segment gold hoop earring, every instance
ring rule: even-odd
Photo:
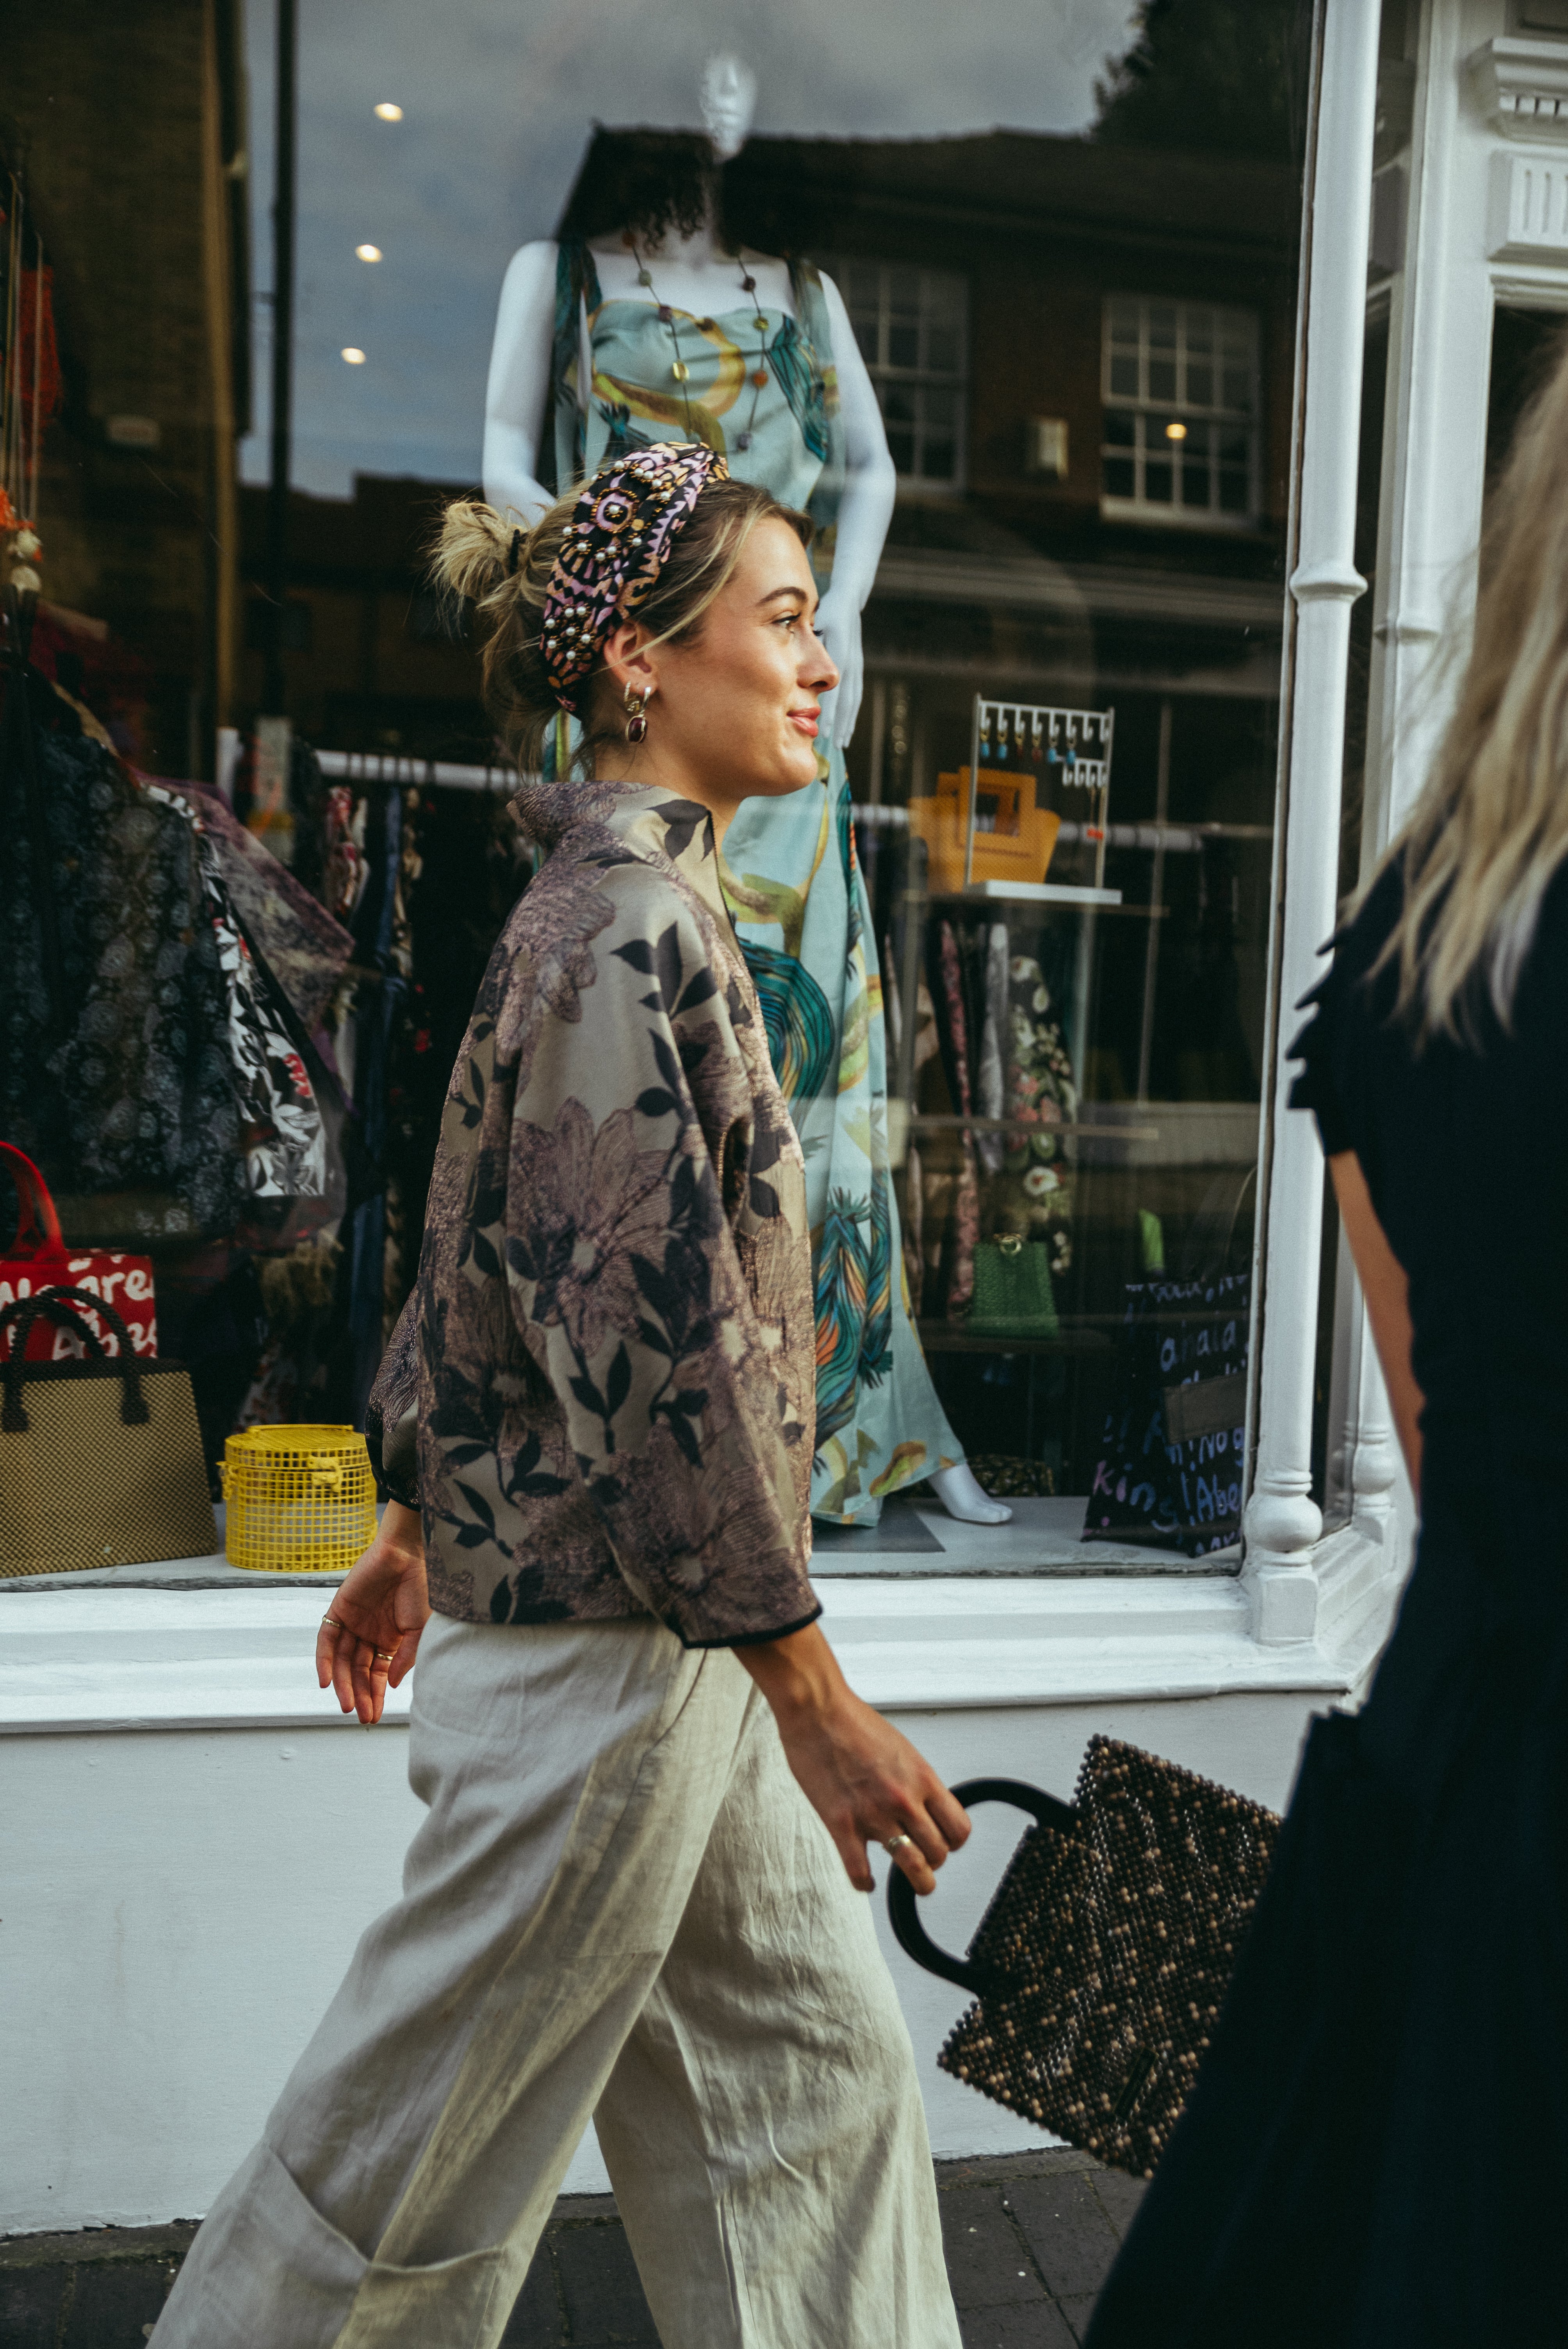
[[[647,705],[655,689],[650,686],[641,689],[640,699],[634,688],[628,686],[624,694],[624,708],[629,713],[624,730],[626,742],[633,745],[643,742],[647,731]]]

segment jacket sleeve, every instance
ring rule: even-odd
[[[695,919],[668,888],[651,884],[641,892],[643,919],[624,913],[595,949],[595,978],[566,1009],[545,1013],[513,1106],[504,1247],[512,1307],[525,1343],[557,1397],[583,1485],[632,1591],[689,1646],[744,1644],[797,1630],[820,1612],[804,1566],[810,1530],[791,1454],[812,1431],[786,1403],[778,1326],[756,1311],[740,1258],[755,1199],[773,1196],[769,1185],[747,1177],[769,1160],[729,1013]]]
[[[417,1284],[404,1307],[377,1374],[367,1403],[365,1433],[379,1495],[413,1508],[419,1507],[418,1468],[418,1320],[419,1290]]]

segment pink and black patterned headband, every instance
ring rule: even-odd
[[[541,644],[546,672],[562,708],[574,712],[577,694],[604,642],[649,595],[705,485],[729,478],[726,459],[700,444],[661,443],[638,450],[597,473],[582,492],[552,572],[543,604]]]

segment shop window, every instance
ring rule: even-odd
[[[418,1260],[422,1205],[450,1071],[495,941],[530,869],[480,695],[480,624],[464,637],[429,589],[428,548],[439,509],[482,483],[515,512],[623,441],[696,435],[796,505],[810,505],[825,574],[854,543],[862,697],[852,739],[830,756],[833,811],[854,811],[805,841],[766,837],[736,869],[769,1031],[789,1072],[822,1237],[817,1545],[877,1572],[1233,1565],[1235,1421],[1171,1434],[1169,1373],[1210,1340],[1222,1381],[1240,1378],[1266,1064],[1270,920],[1308,0],[1216,0],[1246,105],[1216,76],[1211,12],[1128,10],[1126,56],[1103,72],[1024,29],[1026,10],[913,29],[886,8],[868,80],[848,11],[825,20],[808,102],[788,27],[759,16],[747,35],[761,119],[717,174],[687,129],[699,99],[680,39],[627,119],[618,49],[568,11],[552,56],[516,74],[484,70],[484,10],[460,0],[434,67],[407,11],[387,10],[374,111],[363,88],[335,96],[319,27],[302,26],[288,523],[270,492],[275,49],[263,24],[246,70],[194,79],[197,54],[149,84],[139,181],[149,219],[181,229],[139,243],[138,352],[204,355],[204,438],[165,431],[155,474],[50,404],[34,229],[1,305],[23,304],[39,385],[3,483],[17,512],[36,512],[46,557],[34,646],[141,773],[239,776],[241,819],[293,860],[269,896],[249,845],[229,838],[279,1029],[331,1042],[318,1188],[252,1201],[252,1167],[218,1145],[84,1169],[71,1138],[119,1112],[113,1069],[42,1038],[20,1070],[0,1131],[36,1148],[74,1238],[154,1257],[163,1342],[201,1366],[212,1449],[242,1416],[352,1421]],[[97,172],[112,93],[84,96],[60,129],[28,145],[28,217],[48,227],[63,382],[94,379],[122,326],[107,293],[124,249],[122,178]],[[834,473],[829,379],[858,351],[876,390],[900,494],[883,538]],[[536,240],[526,349],[551,352],[549,398],[523,366],[511,428],[482,440],[505,248]],[[1148,1481],[1128,1450],[1206,1454],[1177,1523],[1132,1498],[1108,1530],[1129,1539],[1081,1546],[1090,1503]],[[922,1495],[943,1429],[1016,1509],[1013,1532],[945,1517]],[[491,239],[460,238],[432,191],[470,152],[510,156]],[[599,380],[585,407],[581,336],[554,337],[562,246],[585,245],[604,295],[582,324]],[[28,83],[9,112],[57,127],[66,35],[30,18]],[[287,950],[300,891],[348,933],[338,987]],[[279,747],[275,812],[248,801],[260,720]],[[219,1019],[213,1049],[250,1120],[249,1074]],[[811,254],[844,299],[827,315],[788,256]],[[680,221],[700,216],[707,276],[686,276]],[[202,268],[222,207],[237,233],[227,270]],[[148,912],[138,952],[196,951]],[[150,377],[131,403],[170,417],[179,401]],[[248,657],[231,661],[225,617],[242,603]],[[1217,1331],[1192,1287],[1226,1282]]]
[[[1102,352],[1102,511],[1108,519],[1134,518],[1209,529],[1252,528],[1259,513],[1258,320],[1252,312],[1213,305],[1114,295],[1104,305]]]
[[[290,598],[281,610],[281,626],[277,617],[277,607],[261,595],[248,597],[245,605],[245,640],[247,650],[264,652],[273,645],[274,626],[278,626],[283,651],[309,653],[314,648],[314,612],[311,604],[303,598]]]
[[[957,274],[922,267],[852,258],[828,266],[842,292],[858,343],[882,406],[889,446],[900,481],[923,488],[957,489],[963,485],[967,312],[965,279]]]
[[[468,634],[465,612],[449,597],[431,592],[418,592],[410,598],[407,621],[407,634],[418,642],[462,642]]]

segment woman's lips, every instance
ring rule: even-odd
[[[814,739],[819,732],[820,709],[815,708],[809,709],[799,709],[788,712],[789,722],[806,736]]]

